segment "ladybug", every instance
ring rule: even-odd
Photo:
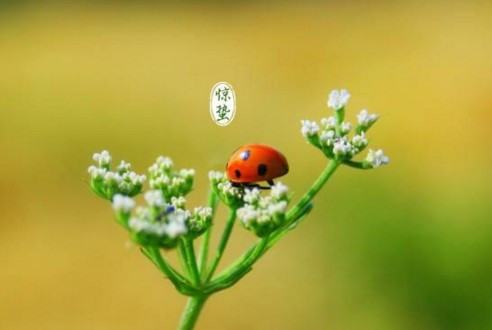
[[[258,187],[265,189],[269,189],[269,187],[263,187],[254,183],[261,181],[267,181],[270,186],[274,184],[273,179],[280,177],[288,173],[289,167],[285,156],[273,147],[261,144],[247,144],[236,149],[230,157],[226,165],[226,171],[228,179],[236,186]]]

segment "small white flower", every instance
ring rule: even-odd
[[[114,209],[114,210],[118,211],[129,212],[135,207],[135,201],[131,198],[123,195],[117,194],[113,197],[113,201],[112,205]]]
[[[223,179],[224,178],[224,174],[223,172],[215,171],[210,171],[208,175],[209,175],[209,179],[212,181],[219,181]]]
[[[301,133],[306,137],[315,135],[319,130],[319,126],[318,125],[315,121],[303,120],[301,122],[302,126],[301,129]]]
[[[188,217],[186,212],[179,209],[169,215],[168,216],[168,222],[165,227],[165,232],[169,237],[174,238],[180,235],[188,233],[187,232],[186,221],[187,217]]]
[[[358,123],[360,126],[367,127],[371,125],[373,123],[378,119],[378,115],[376,114],[369,114],[367,110],[363,108],[357,116]]]
[[[327,131],[324,131],[320,136],[320,141],[326,143],[328,144],[326,145],[331,145],[332,140],[335,138],[335,131],[331,130]]]
[[[183,178],[190,178],[195,176],[195,170],[193,169],[181,169],[179,173]]]
[[[261,197],[258,203],[259,208],[266,209],[273,201],[273,199],[271,195],[269,195]]]
[[[370,149],[366,158],[366,161],[371,163],[374,168],[376,168],[382,165],[385,165],[389,163],[389,157],[387,157],[384,153],[382,149],[379,149],[375,151],[371,149]]]
[[[359,133],[361,134],[354,135],[352,139],[352,143],[355,147],[360,148],[362,148],[368,145],[368,141],[366,137],[364,132]]]
[[[150,227],[150,223],[142,219],[138,218],[131,218],[129,222],[129,227],[134,230],[138,232],[144,231],[144,230],[149,228]]]
[[[173,177],[171,180],[171,186],[174,187],[179,187],[179,186],[184,184],[185,182],[185,180],[183,178],[179,177]]]
[[[336,121],[335,117],[331,116],[327,118],[322,118],[321,121],[321,125],[327,129],[334,129],[336,126]]]
[[[230,181],[226,181],[224,182],[220,182],[217,186],[217,187],[223,194],[228,195],[233,197],[238,196],[240,196],[240,193],[238,188],[233,186]]]
[[[165,227],[165,232],[170,238],[174,238],[187,232],[187,228],[185,224],[180,222],[169,222]]]
[[[184,208],[184,207],[186,203],[186,199],[182,196],[177,197],[173,196],[172,198],[171,196],[171,204],[177,208]]]
[[[163,156],[159,156],[156,161],[156,165],[157,164],[163,168],[165,169],[169,169],[173,166],[173,162],[171,158]]]
[[[210,218],[212,215],[212,208],[208,207],[195,207],[193,211],[195,215],[198,215],[198,217],[203,218]]]
[[[341,130],[342,134],[346,134],[350,131],[352,126],[351,123],[347,122],[343,122],[341,125]]]
[[[140,184],[140,185],[144,183],[146,179],[146,176],[144,175],[139,175],[134,172],[130,172],[128,173],[124,173],[127,174],[130,181],[133,185],[135,185]]]
[[[278,200],[287,197],[288,189],[288,187],[280,182],[275,183],[271,188],[271,196]]]
[[[93,179],[99,179],[104,177],[107,172],[107,170],[106,169],[97,167],[93,165],[91,165],[88,169],[88,171],[90,175]]]
[[[338,156],[342,156],[346,155],[351,151],[352,147],[352,145],[344,138],[340,138],[335,141],[333,148],[333,153]]]
[[[272,219],[270,215],[269,213],[268,215],[268,211],[264,210],[261,210],[259,213],[259,215],[256,220],[258,224],[264,224],[270,222]]]
[[[151,176],[155,176],[159,174],[159,169],[158,165],[154,163],[154,164],[151,165],[148,169],[148,170],[151,175]]]
[[[109,184],[110,183],[121,183],[123,179],[118,173],[112,172],[106,172],[104,176],[104,178],[105,182]]]
[[[104,150],[99,153],[94,153],[93,156],[93,160],[97,162],[99,166],[106,166],[110,164],[111,162],[111,157],[110,153],[106,150]]]
[[[150,206],[157,207],[161,207],[165,205],[165,202],[161,191],[159,190],[150,190],[152,191],[147,191],[144,196],[144,197],[146,201]]]
[[[245,206],[237,210],[237,215],[240,220],[244,225],[248,225],[253,221],[255,221],[258,215],[258,213],[255,208],[251,205],[245,205]]]
[[[350,98],[350,95],[346,89],[342,89],[340,90],[332,90],[329,95],[327,105],[331,108],[337,111],[345,107],[348,102]]]
[[[268,213],[271,215],[281,214],[285,213],[287,206],[287,202],[285,201],[279,201],[281,202],[274,203],[268,206]]]
[[[255,204],[259,199],[260,195],[260,191],[258,188],[254,188],[252,189],[246,189],[244,195],[243,199],[246,203],[251,204]]]
[[[117,171],[122,172],[126,172],[130,171],[131,167],[131,164],[123,160],[122,159],[120,163],[117,167]]]

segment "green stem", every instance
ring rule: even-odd
[[[221,290],[225,289],[231,286],[241,279],[245,275],[250,271],[253,265],[263,254],[268,247],[269,238],[268,236],[261,239],[251,248],[236,262],[232,266],[227,269],[209,284],[206,289],[208,294]]]
[[[373,168],[370,163],[366,162],[361,162],[349,160],[347,160],[342,163],[347,166],[359,169],[371,169]]]
[[[213,260],[210,268],[207,274],[205,282],[208,282],[212,277],[222,257],[233,229],[236,217],[236,210],[231,208],[230,212],[229,217],[227,221],[218,246],[216,254]]]
[[[195,291],[191,286],[188,280],[172,267],[161,253],[159,247],[154,247],[148,246],[142,248],[142,252],[152,260],[154,264],[158,267],[165,276],[168,277],[173,284],[179,291],[184,293],[189,294]]]
[[[207,265],[208,253],[210,242],[212,228],[213,224],[205,231],[202,241],[199,258],[198,264],[200,273],[202,276],[205,274]],[[218,199],[216,194],[213,188],[211,186],[209,193],[208,201],[208,205],[212,210],[212,218],[214,218],[216,209],[218,203]]]
[[[179,242],[182,244],[186,265],[193,283],[195,286],[199,286],[200,282],[200,273],[199,273],[195,254],[194,249],[193,243],[190,239],[186,238],[181,238],[183,239]]]
[[[188,278],[192,277],[190,268],[188,262],[188,254],[183,241],[181,238],[178,242],[178,255],[182,270],[187,276]]]
[[[180,330],[192,330],[194,327],[202,309],[208,297],[209,296],[203,295],[201,296],[193,296],[189,298],[185,308],[182,314],[180,324],[178,328]]]
[[[285,227],[290,226],[293,221],[298,217],[298,213],[302,211],[309,204],[316,194],[320,191],[323,186],[339,166],[340,162],[336,160],[330,160],[330,161],[323,171],[313,184],[311,187],[297,203],[294,207],[289,210],[286,215],[287,219]]]

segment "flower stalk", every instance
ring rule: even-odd
[[[369,143],[367,133],[379,117],[364,109],[359,113],[353,134],[351,134],[352,124],[346,121],[346,107],[350,98],[348,90],[333,90],[329,95],[327,105],[333,110],[333,115],[318,122],[310,120],[302,120],[301,132],[307,142],[317,148],[328,160],[327,165],[307,191],[289,210],[288,206],[292,198],[287,186],[279,182],[273,185],[268,193],[255,186],[239,186],[231,183],[223,172],[209,172],[210,190],[206,207],[188,208],[186,196],[193,188],[195,173],[194,169],[176,169],[170,158],[161,156],[149,167],[147,176],[133,172],[129,163],[122,160],[116,168],[112,169],[112,156],[106,151],[94,154],[93,159],[95,163],[89,167],[90,186],[96,195],[112,203],[117,223],[126,230],[142,252],[182,295],[188,296],[188,301],[182,315],[178,329],[189,330],[194,328],[206,301],[215,293],[233,286],[252,270],[257,261],[286,234],[299,225],[313,207],[313,200],[340,166],[364,170],[373,169],[389,163],[389,159],[381,149],[369,149],[365,159],[357,160],[356,156],[366,149]],[[216,272],[232,236],[233,230],[237,222],[245,229],[258,237],[257,241],[238,258],[218,274]],[[212,231],[215,227],[213,220],[220,202],[230,210],[212,259],[209,258]],[[166,256],[177,249],[182,268],[181,272],[171,264]],[[138,206],[133,197],[143,193],[146,204]],[[144,192],[144,184],[147,180],[150,189]],[[195,249],[201,236],[199,253]]]

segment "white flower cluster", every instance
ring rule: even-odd
[[[227,205],[231,207],[237,208],[243,204],[243,200],[242,189],[235,186],[227,179],[224,173],[216,171],[209,171],[209,177],[212,187],[221,200]]]
[[[343,89],[339,90],[332,90],[329,95],[328,98],[327,104],[329,108],[331,108],[336,111],[340,110],[345,107],[349,100],[351,95],[349,93],[346,89]]]
[[[285,220],[285,212],[286,212],[289,199],[288,194],[288,189],[283,183],[276,183],[272,188],[269,195],[262,196],[259,189],[257,188],[246,190],[243,198],[245,203],[244,206],[237,210],[237,215],[240,221],[245,228],[254,232],[257,236],[262,237],[272,232],[283,224]]]
[[[375,151],[371,149],[370,148],[367,156],[366,159],[367,162],[371,163],[374,168],[376,168],[382,165],[385,165],[389,163],[389,157],[387,157],[384,153],[382,149],[379,149]]]
[[[365,149],[368,145],[368,141],[366,137],[367,130],[377,121],[378,117],[376,114],[371,114],[365,109],[361,110],[357,117],[357,124],[353,136],[349,138],[349,134],[352,129],[352,123],[344,121],[344,111],[338,111],[345,108],[350,98],[350,95],[347,90],[341,90],[334,90],[329,94],[328,101],[328,106],[335,111],[335,115],[321,119],[320,124],[314,121],[306,120],[301,120],[301,132],[308,142],[320,149],[329,158],[333,158],[342,161],[348,161]],[[374,168],[389,162],[389,158],[385,156],[382,150],[378,150],[378,156],[373,151],[368,154],[363,167],[370,167]]]
[[[171,248],[175,246],[178,238],[184,235],[193,239],[205,232],[210,226],[212,222],[212,209],[209,207],[197,207],[191,212],[184,208],[186,201],[184,197],[172,197],[171,203],[167,202],[161,190],[149,190],[144,195],[147,206],[143,207],[137,207],[134,215],[132,216],[131,212],[135,207],[135,203],[134,199],[127,196],[116,194],[113,199],[113,208],[116,213],[118,222],[130,231],[134,240],[141,245],[157,245],[164,248]]]
[[[156,161],[149,169],[149,184],[151,188],[161,190],[166,198],[170,199],[174,196],[176,197],[183,196],[190,192],[193,186],[195,171],[192,169],[187,169],[175,170],[173,167],[173,163],[171,159],[167,157],[159,156]]]
[[[157,245],[166,248],[174,247],[177,242],[177,238],[188,233],[187,221],[189,217],[189,212],[183,209],[179,208],[167,203],[161,191],[159,190],[152,190],[146,192],[144,196],[147,206],[137,208],[135,214],[129,220],[126,226],[130,231],[134,240],[138,243],[144,245]],[[116,211],[129,213],[134,207],[135,203],[132,198],[116,195],[113,201],[113,207]]]
[[[111,154],[105,150],[101,152],[93,154],[93,159],[97,164],[89,166],[88,170],[91,180],[91,187],[98,195],[111,201],[115,195],[118,194],[129,196],[133,196],[141,192],[141,190],[146,179],[145,175],[140,175],[131,170],[131,165],[123,160],[117,167],[117,171],[111,171]]]
[[[112,203],[114,211],[128,213],[135,207],[135,202],[133,198],[126,196],[118,194],[116,194],[113,198],[113,203]]]
[[[211,207],[196,207],[190,215],[189,215],[187,223],[188,228],[194,237],[201,235],[205,230],[209,228],[212,222],[212,215],[213,213]]]
[[[360,111],[360,112],[357,116],[358,124],[366,129],[370,127],[371,125],[377,121],[378,117],[378,115],[376,114],[371,114],[365,109],[364,109]]]

